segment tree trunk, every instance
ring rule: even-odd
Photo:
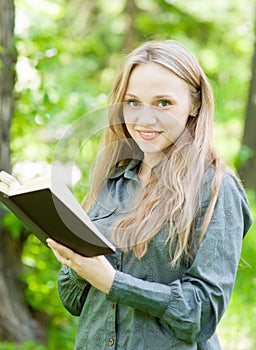
[[[137,44],[138,35],[137,30],[135,23],[136,16],[138,12],[138,8],[134,0],[127,0],[126,3],[124,10],[124,13],[127,14],[127,18],[128,24],[126,34],[124,40],[124,47],[126,50],[130,50],[134,49],[136,44]]]
[[[13,112],[13,97],[12,93],[14,85],[14,76],[13,72],[15,60],[16,59],[15,50],[12,42],[13,38],[14,15],[13,2],[6,0],[0,0],[0,165],[1,169],[8,171],[10,170],[10,134],[9,134],[11,119]]]
[[[11,341],[16,343],[20,343],[29,340],[34,340],[42,343],[45,339],[45,334],[41,326],[34,320],[30,311],[24,300],[24,291],[25,285],[18,279],[22,271],[21,255],[22,249],[22,239],[12,239],[9,232],[1,227],[0,262],[0,338],[4,341]],[[0,215],[4,215],[2,211]]]
[[[254,49],[254,53],[252,63],[252,75],[250,85],[247,107],[246,112],[245,123],[242,141],[241,156],[244,154],[248,156],[243,160],[242,156],[242,164],[238,170],[240,176],[243,183],[246,188],[254,189],[256,192],[256,41],[255,39]]]
[[[44,334],[41,327],[33,319],[28,307],[25,302],[23,293],[24,285],[18,280],[22,270],[21,256],[23,243],[22,234],[19,240],[12,238],[10,232],[2,226],[2,219],[5,213],[3,208],[0,207],[0,306],[0,340],[7,340],[15,342],[22,342],[29,339],[34,340],[42,340]],[[13,91],[15,79],[14,68],[16,60],[16,51],[14,45],[14,0],[0,0],[0,170],[10,171],[10,127],[13,113],[14,105]]]

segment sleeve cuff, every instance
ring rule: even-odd
[[[107,298],[110,301],[132,307],[148,313],[155,317],[161,317],[165,311],[169,302],[170,296],[170,288],[166,285],[164,285],[157,283],[145,281],[119,271],[117,271],[115,277],[115,278]]]
[[[64,273],[66,272],[73,283],[78,286],[82,291],[87,283],[88,285],[88,282],[81,277],[72,269],[68,267],[64,266],[63,268],[65,272]]]

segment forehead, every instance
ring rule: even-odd
[[[152,62],[137,65],[133,69],[128,80],[128,85],[125,93],[134,93],[137,91],[144,91],[144,93],[151,91],[151,93],[162,94],[170,92],[189,91],[188,84],[184,80],[180,78],[168,68],[158,63]]]

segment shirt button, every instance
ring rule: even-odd
[[[109,341],[109,345],[112,346],[113,346],[115,342],[113,338],[110,338]]]

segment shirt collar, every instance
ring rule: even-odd
[[[132,159],[128,164],[120,165],[115,167],[112,171],[109,177],[110,179],[114,179],[123,176],[128,179],[134,179],[138,180],[138,177],[137,172],[138,166],[141,162],[141,160],[137,159]]]

